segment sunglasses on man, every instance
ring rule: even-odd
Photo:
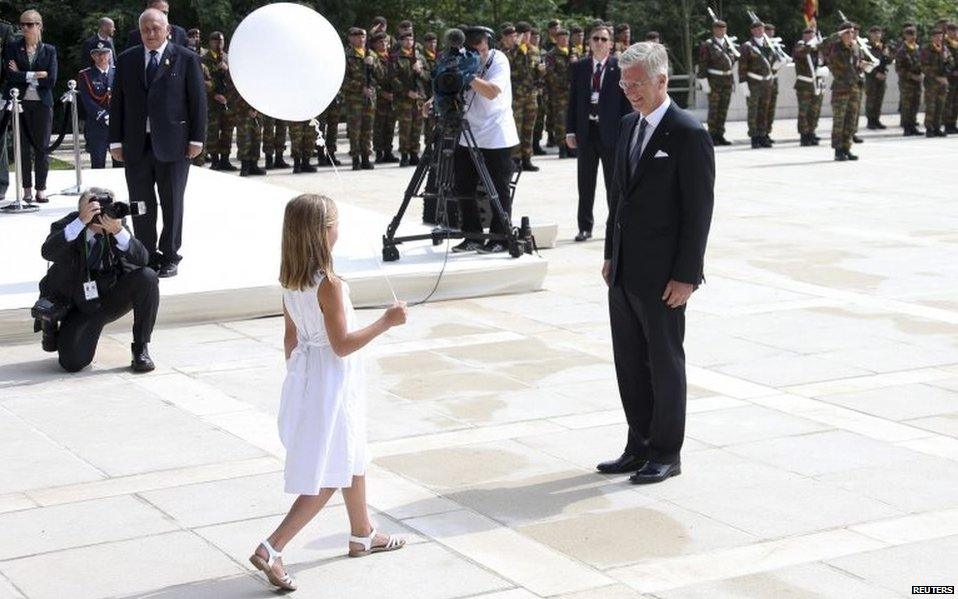
[[[609,41],[610,38],[606,37],[594,36],[590,39],[595,42],[605,42]]]

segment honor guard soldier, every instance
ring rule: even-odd
[[[584,28],[578,25],[573,25],[570,29],[570,55],[574,60],[578,60],[585,56],[586,51],[584,43]]]
[[[797,123],[801,146],[818,146],[820,139],[816,134],[824,95],[825,81],[829,71],[823,64],[817,41],[815,28],[806,28],[803,32],[803,38],[796,43],[793,53],[796,75],[795,89],[798,103],[798,119]]]
[[[369,158],[375,113],[375,73],[379,68],[379,62],[372,52],[367,52],[366,43],[366,33],[362,28],[352,27],[348,33],[349,44],[346,49],[346,72],[342,88],[343,104],[347,118],[347,131],[353,170],[368,169],[374,168]]]
[[[373,146],[376,153],[376,163],[395,163],[399,161],[392,153],[392,147],[396,124],[394,101],[394,95],[392,91],[392,82],[395,76],[395,61],[388,51],[386,33],[380,32],[370,36],[369,47],[373,57],[376,61],[376,67],[373,74],[372,83],[376,90],[375,99],[375,113],[373,123]]]
[[[393,81],[393,87],[399,132],[400,167],[414,166],[419,164],[420,137],[422,132],[422,105],[426,98],[424,87],[430,84],[429,73],[425,68],[415,48],[414,34],[409,31],[399,34],[400,49],[395,56],[395,77]]]
[[[948,77],[949,86],[945,109],[944,121],[946,134],[958,134],[958,24],[950,23],[946,27],[946,34],[945,38],[946,46],[950,54],[951,59]]]
[[[318,137],[314,120],[289,122],[290,152],[294,162],[292,172],[296,174],[317,172],[317,168],[309,162],[314,151]]]
[[[896,54],[895,63],[899,86],[901,107],[900,112],[901,117],[900,124],[904,131],[903,136],[913,136],[922,135],[917,125],[917,115],[921,100],[923,76],[920,59],[920,50],[917,40],[917,29],[913,26],[906,26],[903,30],[903,41]]]
[[[611,55],[618,58],[631,46],[631,29],[629,23],[620,23],[615,27],[614,34],[615,42],[612,54]]]
[[[249,105],[238,93],[234,93],[230,100],[235,114],[236,124],[237,155],[241,163],[240,177],[265,175],[266,171],[257,166],[261,151],[262,137],[262,125],[258,112]]]
[[[950,71],[951,55],[944,43],[944,29],[937,28],[931,31],[930,43],[922,48],[920,54],[920,62],[922,71],[924,75],[925,133],[926,137],[943,137],[948,134],[942,129],[945,104],[948,92],[948,75]]]
[[[80,70],[78,80],[78,88],[80,100],[85,110],[86,117],[84,130],[85,148],[90,155],[92,168],[97,169],[105,168],[105,160],[109,147],[109,110],[111,91],[115,74],[115,68],[112,64],[113,48],[102,41],[90,49],[90,56],[93,66]],[[113,161],[113,167],[118,165]]]
[[[532,28],[529,48],[534,48],[534,53],[538,61],[535,83],[537,103],[537,113],[533,135],[533,156],[547,155],[547,153],[541,146],[541,140],[543,133],[546,129],[546,118],[548,110],[548,101],[544,75],[545,75],[544,53],[541,48],[541,36],[537,28]],[[550,119],[549,136],[549,141],[551,141],[551,121]]]
[[[779,92],[779,82],[778,77],[780,69],[785,66],[778,54],[773,52],[773,57],[772,68],[773,72],[771,100],[767,114],[767,121],[765,127],[766,134],[769,142],[774,144],[775,140],[770,138],[777,107],[777,100]],[[775,37],[776,29],[775,25],[771,23],[765,23],[764,27],[767,38],[770,40]]]
[[[557,19],[550,19],[547,24],[547,30],[541,45],[542,51],[546,53],[552,50],[557,45],[557,33],[561,27],[561,22]]]
[[[747,98],[748,114],[748,134],[751,139],[751,148],[772,148],[766,127],[769,120],[768,114],[772,100],[774,71],[772,66],[774,61],[773,50],[765,41],[763,22],[757,21],[750,25],[750,39],[742,45],[739,63],[739,86]]]
[[[865,91],[866,97],[865,112],[867,119],[867,128],[873,130],[888,128],[880,120],[882,105],[886,90],[888,69],[893,60],[890,50],[884,42],[882,28],[878,26],[871,26],[868,32],[870,51],[878,59],[879,63],[874,69],[865,74]]]
[[[437,62],[437,37],[435,33],[431,32],[427,32],[424,36],[423,54],[422,57],[424,67],[424,71],[427,81],[424,87],[425,96],[428,101],[433,97],[431,78]],[[426,145],[432,140],[435,124],[435,117],[431,112],[423,121],[423,131]]]
[[[224,35],[217,30],[210,34],[208,51],[200,60],[207,68],[211,76],[212,88],[207,95],[208,111],[208,122],[206,142],[211,158],[211,170],[234,171],[238,169],[228,160],[232,148],[234,121],[234,112],[230,111],[229,98],[233,93],[233,86],[229,71]]]
[[[732,145],[724,136],[726,119],[734,83],[733,71],[736,60],[733,50],[726,41],[727,23],[721,19],[712,23],[712,37],[700,45],[697,72],[697,78],[700,88],[708,97],[708,128],[714,145],[719,146]]]
[[[849,22],[843,22],[838,29],[839,39],[831,43],[828,53],[828,66],[833,77],[831,102],[833,115],[832,142],[836,161],[857,160],[857,156],[850,152],[860,111],[863,58],[856,41],[855,26]]]
[[[569,44],[569,32],[563,28],[556,30],[554,47],[546,53],[544,61],[546,66],[545,83],[552,116],[552,129],[549,133],[558,145],[558,157],[562,159],[570,157],[569,149],[565,141],[565,128],[566,116],[570,93],[570,70],[573,63],[570,55]]]
[[[520,144],[514,154],[514,158],[523,171],[538,171],[539,167],[532,164],[534,128],[537,114],[537,95],[536,80],[538,76],[540,62],[537,55],[537,49],[531,46],[531,24],[521,21],[516,24],[515,30],[518,35],[517,43],[509,56],[513,95],[513,109],[516,126],[520,139]]]

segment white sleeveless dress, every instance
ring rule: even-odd
[[[314,495],[321,489],[350,487],[352,476],[365,474],[367,463],[365,408],[365,379],[362,358],[358,351],[344,358],[337,357],[330,345],[316,291],[324,275],[318,274],[315,285],[301,291],[284,290],[283,296],[286,309],[296,326],[298,344],[287,363],[287,375],[283,386],[278,421],[280,438],[286,450],[285,489],[288,493]],[[349,296],[349,286],[343,280],[342,287],[348,330],[355,330],[355,315]]]

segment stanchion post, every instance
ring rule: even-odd
[[[15,202],[0,209],[3,213],[14,214],[40,211],[38,205],[23,202],[22,171],[20,129],[20,114],[22,110],[19,98],[19,90],[11,87],[10,98],[6,108],[11,111],[11,121],[14,150],[14,162],[16,198]]]
[[[82,194],[82,179],[81,156],[79,134],[79,125],[77,95],[77,84],[75,80],[68,80],[68,90],[62,98],[62,102],[71,104],[72,135],[74,155],[76,182],[75,186],[70,187],[61,191],[59,195],[76,196]]]

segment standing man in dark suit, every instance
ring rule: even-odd
[[[182,27],[178,25],[170,24],[167,39],[172,43],[181,46],[188,47],[188,36],[186,30]],[[158,10],[168,17],[170,8],[168,0],[147,0],[146,5],[147,9],[154,9]],[[138,28],[129,32],[127,36],[126,47],[128,49],[139,45],[143,45],[141,30]]]
[[[81,52],[81,60],[86,62],[85,66],[93,68],[95,66],[92,54],[93,49],[105,46],[109,48],[110,52],[109,66],[115,65],[115,61],[116,55],[113,37],[115,33],[115,25],[112,19],[108,17],[103,17],[99,19],[97,32],[90,37],[84,40]]]
[[[176,45],[168,41],[169,24],[163,12],[151,8],[140,14],[139,23],[144,45],[127,49],[119,56],[110,105],[110,149],[114,159],[125,163],[125,174],[131,201],[146,203],[146,213],[133,218],[135,233],[151,253],[151,264],[158,267],[159,277],[176,276],[181,255],[177,254],[182,242],[183,198],[191,160],[202,152],[207,124],[206,93],[198,55],[183,46]],[[163,214],[163,229],[157,246],[156,220],[157,189]]]
[[[685,434],[686,382],[684,348],[685,304],[703,279],[703,261],[712,214],[715,167],[711,137],[698,120],[672,103],[668,95],[668,57],[664,46],[657,43],[644,42],[632,45],[620,58],[621,85],[636,112],[622,118],[616,150],[616,162],[610,211],[606,229],[605,259],[601,273],[609,287],[610,317],[614,357],[619,390],[629,429],[625,451],[619,459],[597,465],[603,473],[636,472],[629,481],[636,484],[655,483],[680,473],[680,452]]]
[[[619,86],[620,74],[617,58],[610,57],[613,41],[612,29],[605,25],[596,25],[590,35],[591,58],[582,58],[572,67],[570,92],[566,120],[566,143],[568,148],[577,150],[578,208],[578,233],[574,240],[580,242],[591,238],[594,221],[593,210],[598,167],[601,160],[608,203],[614,164],[614,150],[618,132],[620,118],[632,109]]]

